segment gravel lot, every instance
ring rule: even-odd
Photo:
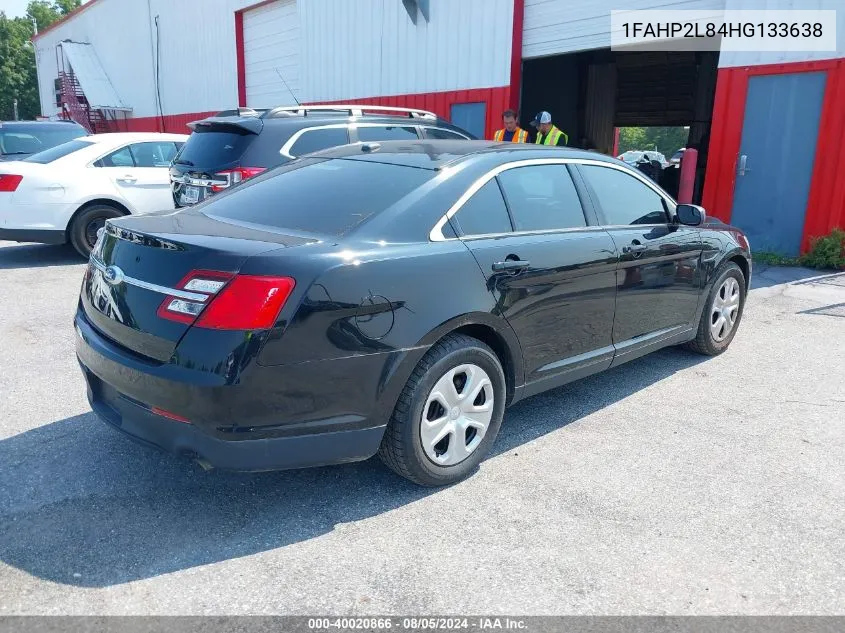
[[[421,490],[388,472],[377,460],[340,467],[255,475],[210,472],[131,443],[91,415],[74,355],[71,323],[83,267],[71,250],[60,247],[0,243],[0,574],[0,614],[363,614],[368,613],[575,614],[845,614],[845,274],[819,277],[817,272],[797,269],[758,270],[741,329],[730,351],[717,359],[705,359],[682,350],[668,350],[519,404],[509,411],[493,457],[469,480],[445,490]]]

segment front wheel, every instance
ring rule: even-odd
[[[80,211],[74,218],[68,230],[70,243],[82,257],[88,258],[97,240],[97,231],[104,226],[107,219],[120,217],[124,214],[115,207],[104,204],[95,204]]]
[[[440,486],[457,482],[472,473],[492,447],[502,422],[506,394],[504,373],[500,362],[491,349],[476,339],[461,334],[450,334],[433,346],[416,367],[402,393],[389,423],[379,451],[382,461],[395,472],[418,484],[426,486]]]
[[[688,346],[699,353],[712,356],[720,354],[726,350],[734,338],[742,316],[746,295],[746,281],[742,271],[737,264],[730,262],[719,271],[701,317],[696,337]]]

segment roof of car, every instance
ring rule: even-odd
[[[82,127],[78,123],[71,121],[0,121],[0,128],[30,128],[34,126],[43,127],[62,127],[66,128],[71,127]]]
[[[154,141],[158,140],[167,141],[183,141],[188,138],[188,134],[161,133],[147,132],[128,132],[124,133],[107,133],[90,135],[82,137],[84,140],[96,143],[117,143],[139,141]]]
[[[535,158],[564,158],[607,161],[613,163],[620,163],[616,159],[594,152],[563,147],[555,147],[527,144],[505,143],[490,141],[445,140],[419,140],[415,141],[389,141],[374,143],[362,143],[331,148],[311,155],[327,158],[342,158],[387,163],[435,170],[474,156],[496,154],[509,157],[513,160],[521,160]]]

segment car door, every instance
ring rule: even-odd
[[[171,141],[157,141],[130,144],[112,152],[98,161],[95,165],[104,171],[122,197],[126,200],[133,211],[139,213],[175,208],[170,187],[169,166],[177,151],[177,144]]]
[[[596,162],[579,164],[578,168],[584,178],[602,224],[612,238],[620,254],[617,276],[617,292],[613,336],[613,343],[617,350],[614,365],[685,337],[693,327],[701,290],[700,258],[703,246],[700,229],[678,224],[674,219],[675,203],[645,177],[615,164]]]
[[[586,219],[593,216],[586,193],[579,193],[566,164],[543,159],[510,164],[485,183],[452,217],[453,227],[475,257],[497,302],[496,311],[507,320],[520,340],[526,372],[526,396],[609,367],[613,357],[612,332],[615,291],[616,252],[613,241],[606,232]]]

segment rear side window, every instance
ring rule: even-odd
[[[306,130],[294,143],[288,152],[293,156],[296,157],[349,143],[348,132],[346,127],[332,128],[314,129]]]
[[[566,166],[562,165],[538,165],[511,169],[503,172],[498,176],[513,218],[516,231],[550,230],[582,227],[586,226],[586,221],[578,194]]]
[[[432,178],[437,172],[410,167],[355,160],[333,160],[305,159],[237,186],[237,195],[226,194],[212,198],[202,206],[202,212],[213,217],[269,227],[321,234],[343,235],[388,208]]]
[[[579,169],[589,183],[603,213],[606,225],[666,224],[668,220],[662,196],[634,176],[617,169],[580,164]]]
[[[358,141],[363,142],[386,141],[397,140],[417,140],[418,136],[415,127],[387,126],[369,126],[365,127],[357,127]]]
[[[477,191],[459,210],[453,218],[461,232],[465,236],[507,233],[512,231],[511,223],[505,203],[496,180],[492,179]]]
[[[91,146],[93,143],[81,140],[73,140],[35,154],[24,159],[23,161],[43,164],[47,164],[71,154],[77,151]]]
[[[238,162],[250,143],[258,137],[252,133],[224,130],[205,130],[200,127],[190,135],[188,140],[176,157],[175,163],[201,168],[218,169]]]
[[[440,128],[424,128],[423,130],[426,138],[440,140],[467,140],[467,137],[453,131]]]

